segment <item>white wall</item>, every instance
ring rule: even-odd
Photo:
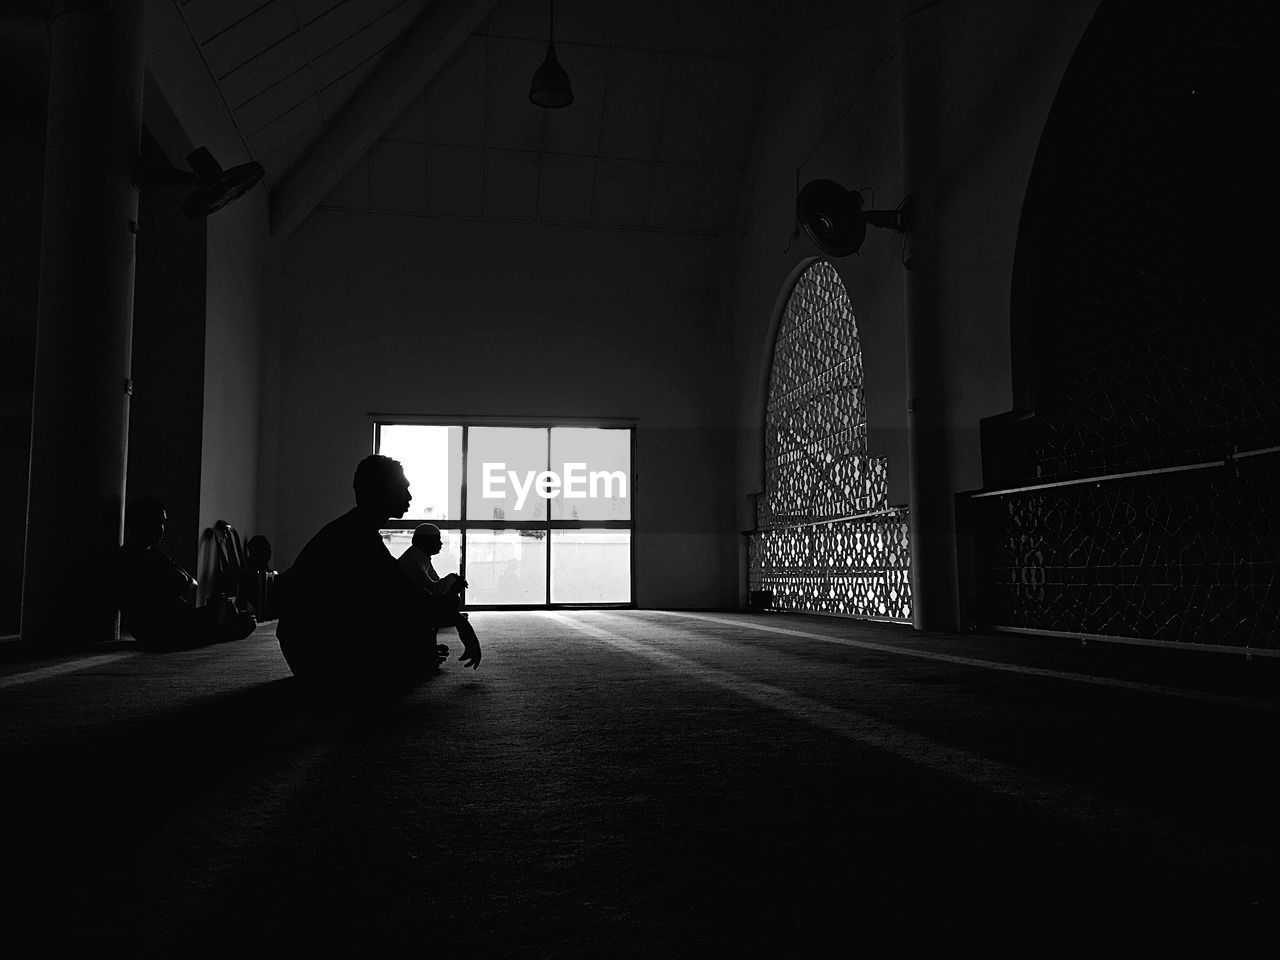
[[[714,240],[664,233],[445,219],[320,209],[287,242],[279,355],[278,412],[272,449],[279,484],[274,493],[276,565],[284,569],[318,527],[350,507],[352,468],[372,450],[372,414],[394,415],[635,418],[637,425],[636,485],[636,602],[648,606],[717,606],[731,598],[732,582],[723,575],[733,542],[727,491],[732,486],[726,348],[717,338],[711,286],[717,263]]]
[[[203,424],[200,485],[200,528],[206,534],[218,520],[227,520],[245,539],[257,532],[258,461],[264,331],[269,327],[273,274],[267,242],[267,196],[260,186],[235,203],[210,216],[207,224],[206,329],[205,335]],[[200,580],[207,595],[209,576],[207,542],[202,545]]]
[[[942,271],[939,290],[946,340],[943,346],[948,380],[944,387],[952,434],[950,471],[955,491],[981,487],[979,419],[1012,409],[1010,303],[1014,253],[1025,192],[1042,131],[1068,62],[1098,5],[1098,0],[1041,0],[1031,3],[1014,0],[970,0],[939,5],[940,50],[939,87],[945,96],[939,105],[940,169],[938,208]]]

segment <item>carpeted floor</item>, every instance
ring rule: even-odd
[[[934,941],[1024,944],[1125,929],[1146,939],[1192,927],[1226,934],[1275,917],[1279,842],[1274,777],[1280,662],[1022,637],[947,637],[820,617],[578,611],[473,614],[486,654],[477,673],[452,663],[441,676],[384,703],[324,707],[302,695],[267,626],[240,643],[170,654],[139,654],[122,645],[81,657],[0,665],[9,931],[25,927],[45,948],[113,946],[130,955],[252,954],[290,948],[376,955],[394,948],[450,957],[849,956],[870,945]]]

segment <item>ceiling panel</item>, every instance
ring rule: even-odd
[[[366,78],[376,67],[376,61],[370,61],[361,65],[320,90],[318,100],[326,122],[334,116],[343,103],[345,103]]]
[[[304,26],[336,8],[348,4],[352,0],[292,0],[295,9],[300,23]]]
[[[680,231],[693,230],[697,223],[702,200],[704,183],[704,165],[691,163],[681,164],[658,163],[653,166],[645,224],[649,226]]]
[[[649,190],[650,164],[646,162],[619,160],[600,160],[597,165],[596,178],[593,202],[593,222],[608,225],[640,227],[644,224],[645,202]]]
[[[528,101],[529,84],[546,51],[548,0],[499,0],[489,15],[362,160],[329,196],[333,205],[457,216],[527,219],[704,233],[731,227],[762,93],[766,56],[781,0],[560,0],[555,4],[557,52],[573,83],[575,103],[562,111],[541,110]],[[253,156],[267,167],[269,185],[278,183],[376,70],[431,0],[191,0],[179,6]]]
[[[608,96],[603,113],[601,152],[604,156],[634,159],[649,159],[653,156],[661,110],[663,94],[672,60],[671,55],[614,49],[610,53],[610,71],[608,81]]]
[[[269,154],[287,145],[291,145],[299,139],[305,140],[323,128],[323,122],[316,99],[311,99],[304,102],[261,130],[245,136],[251,153],[255,157]]]
[[[297,31],[297,22],[287,0],[275,0],[202,44],[202,51],[213,76],[220,82],[233,71],[248,64]]]
[[[308,144],[324,127],[318,126],[293,139],[264,156],[262,162],[267,172],[267,184],[269,189],[278,183],[280,179],[287,175],[306,151]]]
[[[725,28],[732,37],[732,54],[736,59],[761,60],[767,56],[770,39],[773,33],[780,6],[785,10],[785,5],[778,5],[775,0],[733,0],[734,12],[725,24]]]
[[[480,147],[484,144],[485,117],[484,112],[488,41],[481,37],[471,37],[459,50],[436,79],[427,87],[428,127],[431,139],[437,143]]]
[[[426,142],[426,116],[425,95],[416,98],[386,133],[382,139],[415,142]]]
[[[733,52],[733,24],[738,12],[736,0],[698,0],[676,4],[671,25],[670,50],[700,55],[730,56]]]
[[[447,215],[478,217],[483,213],[484,152],[479,148],[439,146],[430,146],[428,152],[427,178],[428,182],[428,208],[431,213]]]
[[[589,158],[548,154],[544,154],[542,160],[537,209],[537,215],[540,220],[561,223],[574,223],[585,224],[590,222],[596,162]]]
[[[546,41],[548,34],[548,0],[504,0],[494,8],[488,19],[488,31],[491,35],[514,37]],[[557,6],[560,21],[563,26],[566,6],[566,0],[562,0]]]
[[[280,82],[306,70],[308,63],[308,57],[299,33],[294,33],[262,54],[226,76],[221,84],[224,99],[234,109],[252,97]]]
[[[570,108],[545,111],[547,124],[545,150],[556,153],[596,154],[599,149],[602,109],[606,94],[608,77],[608,51],[602,48],[570,45],[557,45],[557,56],[571,79],[575,99]]]
[[[375,145],[369,156],[370,203],[373,210],[425,213],[427,209],[427,147],[423,144],[382,141]]]
[[[330,7],[329,11],[307,23],[303,32],[308,46],[313,56],[318,57],[339,46],[351,43],[368,48],[368,41],[364,35],[389,19],[393,19],[416,15],[423,7],[421,0],[348,0],[348,2]]]
[[[645,0],[645,2],[621,2],[600,4],[609,12],[609,42],[640,49],[669,51],[675,49],[672,45],[675,21],[679,18],[680,8],[690,0]]]
[[[507,219],[535,219],[537,214],[540,153],[497,150],[490,149],[485,154],[483,216]]]
[[[181,11],[195,41],[202,44],[251,15],[265,4],[262,0],[194,0],[182,6]]]
[[[276,84],[269,86],[259,94],[251,97],[232,111],[241,131],[247,135],[256,132],[304,101],[315,96],[314,84],[309,71],[302,70]]]
[[[486,92],[486,141],[488,145],[511,149],[540,150],[543,146],[543,111],[528,100],[530,80],[545,54],[545,45],[531,41],[491,39],[488,45],[488,78]]]
[[[746,165],[753,138],[755,120],[762,92],[763,78],[759,66],[749,61],[733,61],[728,64],[727,73],[715,114],[709,162],[714,165]]]
[[[560,0],[555,7],[556,20],[555,33],[557,41],[598,44],[607,46],[618,42],[626,34],[619,32],[617,16],[620,8],[626,8],[635,5],[612,0]]]
[[[674,59],[663,104],[662,116],[658,132],[655,154],[658,159],[670,161],[694,161],[706,155],[713,141],[713,128],[716,123],[721,93],[729,75],[730,61],[698,57],[681,56]]]
[[[381,53],[393,43],[409,25],[417,13],[416,7],[408,2],[393,7],[386,15],[372,21],[352,35],[349,39],[329,48],[325,54],[313,54],[313,68],[319,85],[323,87],[339,79]]]
[[[732,226],[736,216],[742,177],[742,172],[734,167],[722,168],[709,168],[695,225],[698,230],[708,232],[717,232]]]
[[[324,201],[325,205],[350,209],[368,210],[370,206],[370,162],[368,157],[361,159]]]

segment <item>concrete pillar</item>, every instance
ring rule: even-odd
[[[108,12],[74,7],[52,21],[40,282],[21,628],[22,641],[52,646],[77,646],[118,636],[117,616],[108,587],[121,534],[126,458],[137,195],[133,180],[140,142],[143,79],[142,0],[115,0]]]
[[[909,242],[913,268],[905,274],[910,529],[913,619],[916,630],[958,630],[954,504],[948,458],[944,351],[939,297],[940,255],[937,208],[939,171],[938,152],[940,93],[937,72],[939,52],[938,4],[914,5],[920,9],[906,9],[898,30],[898,58],[901,75],[901,125],[904,192],[915,200],[916,226]]]

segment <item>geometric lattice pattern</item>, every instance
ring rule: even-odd
[[[1257,346],[1268,337],[1260,328],[1271,321],[1260,312],[1229,324],[1210,325],[1202,317],[1168,316],[1128,342],[1117,345],[1115,334],[1083,344],[1077,338],[1059,348],[1063,365],[1055,402],[1028,424],[1024,481],[1068,479],[1222,459],[1232,453],[1272,445],[1280,422],[1280,367]],[[1114,309],[1124,309],[1120,297]]]
[[[993,586],[990,614],[996,625],[1170,641],[1277,649],[1280,641],[1280,455],[1239,460],[1235,466],[1031,491],[977,499],[979,525],[993,534],[986,574]]]
[[[772,590],[776,608],[898,620],[910,620],[909,549],[905,510],[888,510],[887,460],[868,456],[862,358],[855,319],[845,287],[831,264],[820,260],[807,269],[796,282],[781,319],[771,368],[765,430],[765,489],[757,505],[757,529],[750,542],[750,588]]]
[[[761,528],[853,516],[885,508],[888,487],[886,460],[868,457],[861,351],[852,307],[840,277],[830,264],[820,260],[804,272],[796,284],[781,319],[774,351],[766,413],[765,450],[765,492],[759,502],[757,524]]]
[[[749,573],[751,590],[772,590],[775,609],[840,614],[863,618],[911,621],[910,556],[907,511],[899,508],[880,515],[757,532],[750,538]]]

